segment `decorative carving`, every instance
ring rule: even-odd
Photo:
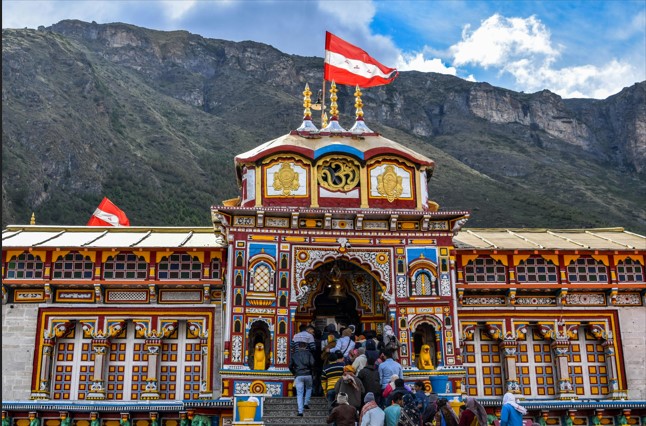
[[[232,362],[241,362],[242,360],[242,336],[234,336],[232,340]]]
[[[318,182],[322,187],[332,191],[340,191],[347,192],[356,187],[360,180],[359,165],[351,160],[342,158],[325,159],[317,168],[318,172]]]
[[[402,183],[404,179],[396,174],[394,166],[390,165],[386,165],[384,172],[381,175],[377,176],[378,183],[377,190],[379,194],[386,197],[389,202],[392,202],[402,194],[403,190]]]
[[[282,194],[286,196],[290,195],[292,191],[298,190],[300,186],[299,181],[299,176],[290,163],[282,162],[279,170],[274,175],[273,187],[277,192],[282,190]]]

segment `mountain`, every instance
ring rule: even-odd
[[[322,82],[322,58],[287,55],[266,44],[208,39],[184,31],[160,32],[121,23],[100,24],[66,20],[47,28],[2,30],[2,223],[27,223],[33,211],[38,224],[84,225],[104,195],[125,211],[133,225],[209,225],[209,206],[238,195],[232,157],[298,127],[303,119],[302,92],[307,82],[315,94]],[[437,161],[429,189],[430,196],[445,210],[462,209],[472,211],[469,227],[538,227],[569,228],[622,226],[634,232],[646,233],[646,82],[638,83],[605,100],[564,99],[546,90],[530,95],[434,73],[402,72],[393,84],[363,90],[365,123],[374,130]],[[349,129],[354,121],[354,87],[339,86],[340,124]]]

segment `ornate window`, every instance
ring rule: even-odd
[[[483,257],[470,261],[465,267],[465,278],[468,283],[506,283],[507,272],[507,268],[499,262],[489,257]]]
[[[464,366],[466,370],[466,381],[465,385],[467,394],[471,396],[480,396],[491,397],[503,395],[503,380],[502,363],[503,359],[497,341],[488,336],[484,329],[478,327],[473,334],[473,338],[465,342],[463,349],[464,359]]]
[[[552,262],[541,257],[531,257],[519,263],[516,269],[518,282],[525,283],[558,283],[558,268]]]
[[[52,278],[57,279],[91,279],[93,276],[93,268],[94,264],[90,258],[77,252],[75,253],[69,253],[63,257],[60,257],[53,265],[53,269]]]
[[[250,280],[249,286],[249,290],[252,291],[265,292],[274,291],[274,287],[273,282],[274,272],[268,264],[264,262],[260,262],[255,265],[249,274]]]
[[[220,259],[214,257],[211,261],[211,279],[220,279],[221,277],[222,272],[221,267],[221,263]]]
[[[643,266],[637,261],[628,258],[618,263],[617,268],[618,280],[621,282],[644,282]]]
[[[145,279],[147,276],[148,264],[143,257],[139,257],[131,253],[121,253],[110,257],[104,264],[104,271],[103,275],[104,279]]]
[[[551,350],[551,341],[547,340],[534,329],[530,328],[524,337],[519,337],[517,368],[523,395],[529,398],[534,397],[542,398],[555,396],[556,390],[555,368],[553,364],[553,356]]]
[[[414,276],[413,281],[413,285],[411,289],[411,295],[420,296],[429,296],[437,294],[436,286],[437,280],[434,274],[427,270],[419,270]]]
[[[198,258],[185,253],[178,253],[162,258],[158,265],[158,279],[162,280],[167,279],[175,280],[178,279],[198,279],[202,278],[202,262],[200,262]]]
[[[568,278],[570,282],[599,283],[608,283],[608,268],[602,263],[590,257],[581,257],[567,267]]]
[[[24,253],[20,255],[12,257],[7,266],[6,278],[11,279],[42,279],[44,272],[44,264],[40,257],[32,255],[31,253]]]
[[[578,340],[572,341],[569,365],[572,382],[576,396],[603,397],[609,393],[609,384],[605,353],[602,345],[602,341],[598,340],[587,331],[579,330]]]

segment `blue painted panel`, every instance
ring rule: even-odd
[[[423,254],[425,258],[436,264],[438,263],[438,253],[437,248],[433,247],[422,247],[418,248],[406,248],[407,256],[407,260],[409,263],[414,260],[419,259],[420,255]]]
[[[249,254],[250,258],[256,255],[261,253],[264,248],[264,253],[270,256],[275,259],[277,254],[277,246],[274,244],[254,243],[249,244]]]
[[[332,153],[342,153],[352,155],[364,161],[364,153],[361,151],[353,147],[339,143],[340,144],[333,144],[326,146],[314,151],[314,158],[317,159],[325,155]]]

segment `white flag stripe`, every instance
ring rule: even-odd
[[[384,74],[377,66],[353,59],[349,59],[340,54],[326,50],[325,62],[332,66],[346,70],[351,73],[367,78],[372,78],[376,76],[387,79],[392,77],[392,74],[396,72],[396,70],[388,74]]]
[[[97,208],[93,214],[93,216],[94,216],[108,223],[113,226],[117,227],[121,226],[119,222],[119,218],[115,215],[104,211]]]

